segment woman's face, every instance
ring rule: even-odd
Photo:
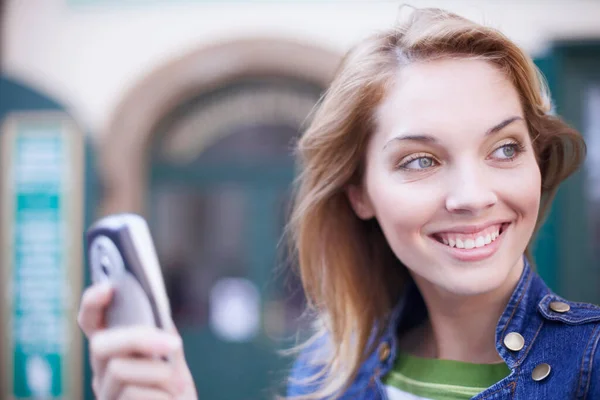
[[[502,286],[520,273],[522,255],[535,227],[540,201],[541,178],[517,91],[502,72],[487,62],[479,60],[439,60],[425,63],[416,63],[402,68],[389,92],[377,111],[378,128],[370,140],[367,152],[365,176],[361,187],[351,187],[348,193],[352,204],[359,217],[377,219],[393,251],[418,280],[423,280],[452,293],[469,295],[489,292]]]

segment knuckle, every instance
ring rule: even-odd
[[[96,333],[89,338],[89,344],[90,354],[94,357],[98,355],[102,342],[103,336],[102,338],[102,333]]]
[[[93,297],[93,291],[89,288],[83,292],[81,299],[80,306],[80,311],[84,311],[88,309],[93,303],[94,298]]]
[[[97,330],[90,335],[89,340],[90,353],[97,357],[101,358],[105,357],[110,350],[115,344],[115,337],[114,333],[109,330]]]
[[[106,377],[110,377],[110,379],[115,381],[118,382],[121,380],[122,368],[122,361],[119,359],[112,359],[107,363],[106,370]]]

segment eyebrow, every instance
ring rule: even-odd
[[[384,145],[383,150],[392,142],[399,141],[403,141],[407,140],[428,143],[437,143],[438,141],[436,138],[430,135],[422,134],[409,134],[398,136],[391,139]],[[489,129],[485,132],[484,136],[488,136],[497,133],[512,123],[519,120],[523,121],[523,118],[519,116],[513,116],[504,120],[498,124]]]

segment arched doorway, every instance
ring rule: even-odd
[[[339,59],[336,55],[296,43],[257,40],[221,45],[200,51],[174,63],[149,77],[126,98],[114,120],[102,149],[106,196],[103,200],[103,212],[135,211],[145,214],[151,226],[167,284],[175,320],[184,340],[189,364],[201,395],[213,399],[251,399],[272,398],[277,385],[285,379],[289,361],[279,357],[276,350],[291,346],[303,305],[299,283],[286,269],[284,247],[280,242],[294,171],[292,147],[311,111],[328,82]]]

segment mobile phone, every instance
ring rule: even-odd
[[[92,283],[109,281],[114,290],[112,299],[106,314],[106,323],[108,327],[139,325],[154,326],[165,330],[171,323],[170,307],[156,252],[148,226],[143,217],[135,214],[115,214],[99,219],[86,231],[86,244]]]

